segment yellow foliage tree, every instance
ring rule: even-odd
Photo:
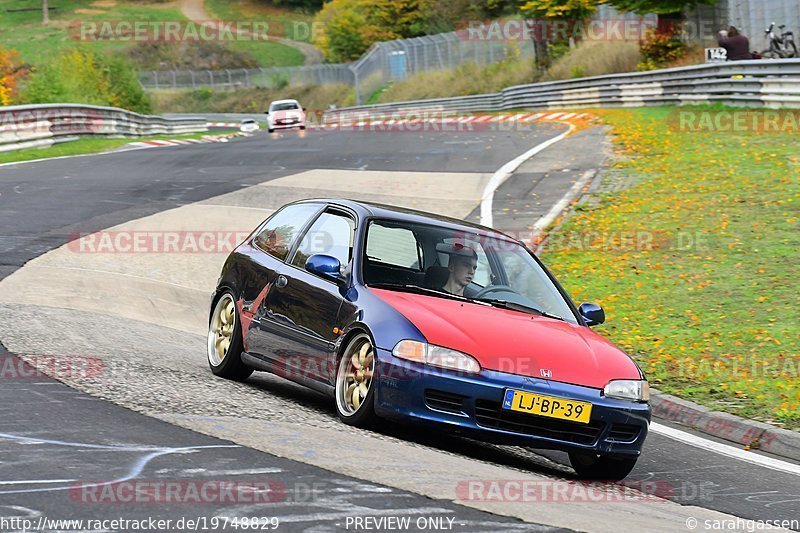
[[[324,5],[322,10],[317,14],[316,21],[323,29],[316,43],[330,61],[347,61],[356,59],[368,49],[375,42],[418,36],[424,33],[425,18],[424,14],[429,0],[332,0]]]
[[[11,51],[0,49],[0,105],[4,106],[11,104],[14,98],[19,81],[22,76],[21,68],[18,62],[18,56],[16,51]]]
[[[562,18],[578,20],[582,20],[587,18],[594,14],[600,4],[604,3],[604,0],[527,0],[521,8],[521,11],[524,16],[538,18]]]

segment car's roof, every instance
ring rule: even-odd
[[[357,212],[362,216],[424,224],[433,224],[443,226],[455,230],[471,230],[483,234],[509,239],[515,242],[519,242],[517,239],[491,228],[459,219],[417,210],[372,202],[338,198],[318,198],[303,200],[297,203],[322,203],[337,204],[351,209]]]
[[[282,100],[278,100],[272,101],[270,105],[280,104],[285,103],[292,103],[299,104],[298,100],[292,99],[286,99]]]

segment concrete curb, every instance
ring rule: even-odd
[[[800,433],[783,429],[764,423],[713,410],[707,407],[655,390],[651,388],[651,403],[653,416],[691,428],[705,434],[752,449],[757,449],[800,462]]]

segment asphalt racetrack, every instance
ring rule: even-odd
[[[347,531],[388,530],[390,522],[354,522],[354,518],[409,518],[418,530],[483,531],[689,531],[693,520],[778,520],[800,518],[798,466],[782,460],[770,468],[715,452],[721,442],[699,448],[653,430],[629,482],[633,490],[619,498],[613,489],[591,488],[601,496],[493,501],[472,497],[464,489],[470,481],[529,482],[551,487],[576,485],[565,454],[486,444],[398,425],[368,432],[340,424],[331,400],[278,377],[257,373],[243,384],[216,379],[207,368],[204,336],[210,295],[226,252],[220,249],[194,254],[99,253],[66,244],[76,234],[102,230],[246,233],[284,203],[301,198],[341,196],[406,206],[476,221],[484,189],[497,169],[527,150],[566,131],[562,123],[535,123],[512,131],[414,132],[305,131],[255,135],[228,143],[157,148],[0,166],[0,358],[6,371],[0,387],[0,520],[157,518],[173,520],[171,530],[193,529],[174,525],[182,518],[229,520],[238,517],[276,519],[277,531]],[[565,139],[524,164],[495,193],[492,211],[495,228],[523,235],[581,179],[600,168],[607,156],[607,140],[599,126]],[[228,482],[256,487],[253,501],[153,502],[126,504],[115,491],[103,492],[101,487],[130,482],[146,486],[168,481],[181,485]],[[93,374],[52,379],[27,366],[77,358],[98,369]]]

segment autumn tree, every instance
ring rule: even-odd
[[[419,36],[425,34],[425,23],[424,14],[427,0],[332,0],[324,5],[322,10],[317,14],[316,20],[323,29],[317,43],[329,60],[337,62],[355,60],[375,42]]]
[[[550,66],[550,42],[553,37],[545,24],[549,21],[562,20],[574,29],[576,24],[580,25],[595,13],[600,2],[596,0],[526,0],[520,10],[522,14],[526,19],[534,45],[537,68],[541,73]],[[577,37],[584,32],[573,32]]]
[[[625,12],[633,12],[641,14],[654,14],[674,16],[679,16],[688,7],[692,7],[698,4],[703,4],[712,5],[717,3],[717,0],[608,0],[606,1],[620,11]]]
[[[23,69],[21,64],[19,63],[16,51],[8,51],[0,48],[0,105],[10,105],[14,99],[19,82],[23,75]]]

